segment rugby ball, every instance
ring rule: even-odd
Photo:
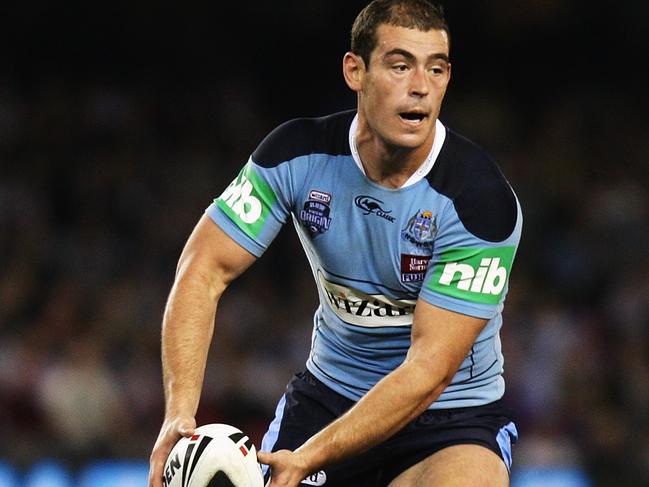
[[[165,464],[163,474],[163,487],[263,487],[264,483],[260,466],[257,461],[256,449],[250,438],[237,428],[230,425],[214,423],[201,426],[196,428],[194,436],[181,438],[173,448],[170,453]]]

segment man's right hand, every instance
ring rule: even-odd
[[[163,483],[163,469],[168,456],[171,450],[181,437],[189,437],[193,435],[196,427],[196,423],[195,418],[188,416],[177,416],[164,421],[150,457],[149,483],[149,487],[162,487]]]

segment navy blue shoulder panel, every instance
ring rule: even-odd
[[[300,156],[314,153],[336,155],[350,155],[351,152],[348,141],[349,128],[356,113],[355,109],[317,118],[302,118],[289,121],[277,127],[262,141],[252,155],[253,162],[263,167],[274,167],[283,162],[288,161]]]
[[[515,227],[517,219],[517,207],[516,198],[509,184],[495,162],[472,142],[451,130],[447,129],[446,139],[438,158],[427,178],[430,184],[435,190],[451,199],[460,219],[467,230],[482,240],[493,242],[500,242],[510,236]]]

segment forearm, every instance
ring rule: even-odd
[[[313,437],[295,452],[303,456],[309,472],[315,471],[324,466],[360,453],[386,440],[427,409],[430,405],[441,393],[446,385],[446,375],[443,370],[436,371],[429,361],[408,360],[374,386],[357,404],[344,415]]]
[[[217,304],[226,287],[254,261],[254,256],[243,249],[220,229],[207,215],[203,215],[192,232],[184,248],[178,264],[175,280],[165,308],[162,330],[162,360],[165,402],[165,418],[150,458],[149,487],[162,487],[163,468],[170,451],[179,438],[192,435],[196,426],[196,416],[201,393],[208,353],[213,333]]]
[[[163,318],[162,339],[162,361],[166,411],[166,416],[186,415],[194,416],[197,410],[201,392],[208,352],[213,333],[217,303],[222,291],[207,274],[203,273],[198,265],[183,265],[181,261],[174,285],[170,293]]]
[[[175,280],[164,312],[162,335],[162,364],[167,418],[175,416],[195,416],[198,407],[209,349],[212,337],[217,304],[221,296],[229,284],[254,262],[255,257],[243,249],[230,238],[207,216],[203,215],[186,244],[179,261]]]

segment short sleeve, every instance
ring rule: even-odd
[[[513,232],[506,238],[497,242],[483,240],[467,230],[451,205],[445,222],[440,227],[435,243],[434,253],[427,270],[419,297],[431,304],[460,313],[485,319],[491,319],[501,312],[508,287],[508,282],[520,238],[522,223],[520,207],[516,200],[517,218]]]
[[[261,256],[279,232],[292,208],[290,172],[288,162],[271,168],[261,167],[250,159],[237,176],[219,197],[205,211],[220,228],[240,245],[257,257]]]

